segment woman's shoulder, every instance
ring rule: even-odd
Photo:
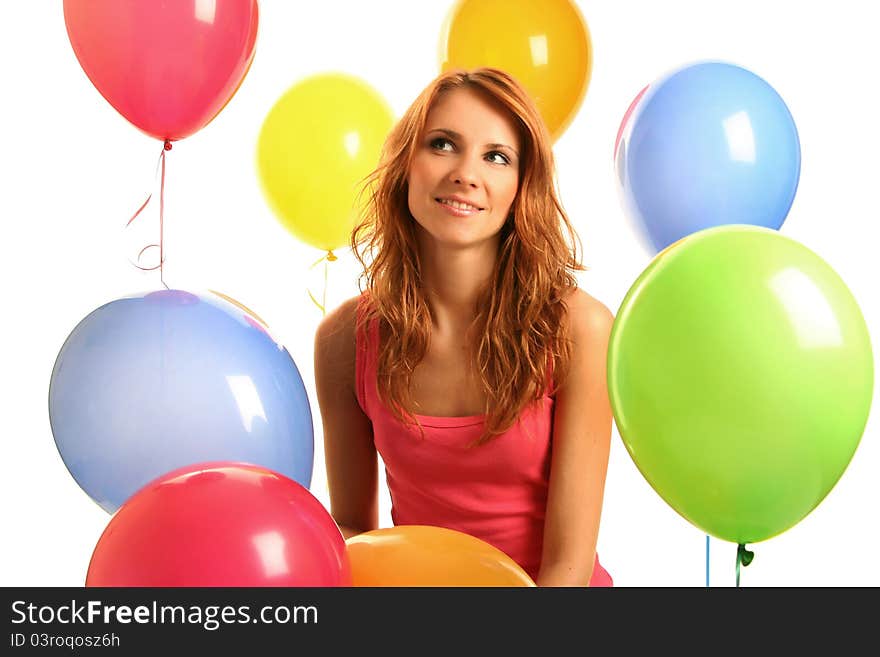
[[[576,340],[579,336],[587,337],[610,332],[615,318],[610,309],[601,301],[579,287],[573,287],[564,294],[563,298],[567,311],[567,319],[571,333]]]
[[[356,327],[361,296],[355,296],[343,302],[324,317],[318,325],[315,336],[315,353],[316,367],[322,366],[334,369],[342,368],[349,369],[353,367],[355,358],[356,336]]]
[[[365,302],[366,297],[363,294],[349,298],[341,303],[324,317],[319,324],[316,333],[316,339],[325,343],[332,343],[347,342],[355,337],[355,332],[358,319],[360,315],[360,308]]]

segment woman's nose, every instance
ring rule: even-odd
[[[450,171],[449,176],[450,180],[455,183],[475,187],[478,185],[478,178],[475,170],[475,166],[470,160],[470,158],[462,157],[456,162],[454,167]]]

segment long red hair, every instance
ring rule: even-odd
[[[501,229],[498,256],[493,276],[475,306],[474,335],[480,336],[471,353],[472,362],[486,395],[484,430],[478,445],[509,429],[526,406],[542,398],[551,379],[557,387],[567,376],[571,349],[566,328],[564,295],[578,284],[573,272],[585,269],[578,259],[579,240],[557,196],[554,161],[549,134],[537,108],[522,87],[505,72],[488,67],[441,74],[420,94],[391,131],[384,144],[378,168],[365,180],[363,218],[351,234],[351,248],[363,268],[359,284],[370,300],[363,321],[378,317],[382,339],[378,359],[378,389],[380,396],[399,420],[416,424],[411,388],[413,372],[427,351],[431,333],[431,315],[420,281],[420,260],[413,219],[408,206],[408,172],[430,110],[437,98],[452,89],[465,88],[480,92],[511,116],[518,128],[521,143],[519,185],[509,218]]]

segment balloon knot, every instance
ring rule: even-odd
[[[169,152],[172,148],[172,143],[169,139],[165,139],[164,142],[164,150]]]
[[[326,258],[328,261],[332,262],[337,260],[338,259],[332,251],[328,251]]]
[[[746,549],[745,544],[738,544],[738,556],[740,561],[744,567],[749,565],[753,560],[754,556],[754,552]]]

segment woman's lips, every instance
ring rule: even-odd
[[[482,211],[482,209],[476,206],[468,204],[467,205],[459,201],[451,201],[448,199],[434,199],[443,210],[455,216],[464,217],[472,216]]]

